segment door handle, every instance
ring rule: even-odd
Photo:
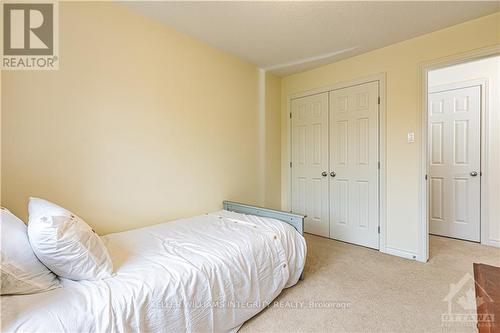
[[[473,177],[475,177],[479,174],[475,171],[473,171],[469,174]]]
[[[326,177],[328,175],[326,171],[323,171],[322,174],[323,177]]]
[[[336,173],[332,171],[331,173],[330,171],[330,176],[333,177],[337,176],[336,175]]]

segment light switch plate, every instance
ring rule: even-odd
[[[414,143],[415,139],[415,133],[413,132],[409,132],[407,135],[407,139],[408,143]]]

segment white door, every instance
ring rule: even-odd
[[[330,195],[330,237],[336,239],[377,249],[379,248],[379,141],[379,87],[377,81],[336,90],[330,92]]]
[[[429,118],[429,191],[430,207],[429,211],[430,233],[444,236],[480,242],[480,132],[481,86],[473,86],[434,92],[429,94],[428,102]]]
[[[292,212],[308,215],[305,221],[305,231],[314,234],[328,237],[329,233],[328,181],[327,173],[328,169],[328,92],[292,100],[291,106],[292,118]]]

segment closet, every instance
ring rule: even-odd
[[[379,92],[379,80],[332,90],[297,98],[291,99],[291,200],[292,212],[306,214],[305,232],[378,249],[379,243],[379,110],[380,103]]]

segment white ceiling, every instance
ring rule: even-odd
[[[223,1],[209,2],[195,2],[131,1],[123,4],[170,27],[242,58],[260,67],[271,71],[279,75],[287,75],[362,53],[492,13],[500,9],[500,1],[411,1],[376,2],[372,1],[282,1],[248,2]]]

